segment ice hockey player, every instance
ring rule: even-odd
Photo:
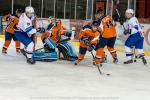
[[[7,50],[10,44],[12,39],[15,41],[16,51],[18,53],[20,53],[20,43],[17,38],[16,38],[14,34],[14,30],[16,29],[16,25],[18,24],[19,20],[19,18],[23,12],[21,9],[17,9],[16,12],[16,14],[14,15],[8,15],[4,16],[3,20],[4,18],[4,20],[9,22],[5,30],[5,41],[3,46],[2,51],[3,54],[7,54]]]
[[[80,31],[81,32],[77,34],[76,39],[77,37],[80,41],[80,44],[79,49],[78,58],[75,62],[75,66],[76,65],[81,61],[83,60],[87,51],[87,50],[92,51],[91,49],[95,49],[95,44],[92,42],[94,38],[98,37],[99,36],[98,27],[98,22],[97,21],[93,21],[91,25],[91,28],[84,28],[84,29]]]
[[[62,25],[62,23],[60,19],[55,19],[51,28],[48,32],[48,30],[45,32],[43,32],[41,37],[43,42],[45,51],[52,52],[54,52],[56,47],[58,48],[59,52],[63,54],[63,59],[67,60],[74,61],[77,57],[74,51],[72,46],[67,42],[64,42],[60,43],[60,41],[64,41],[64,38],[63,40],[62,36],[68,37],[66,38],[70,38],[72,34],[72,32],[67,31]],[[65,41],[66,40],[68,39],[65,39]],[[60,59],[60,56],[59,57]]]
[[[133,63],[133,55],[134,55],[131,50],[134,46],[136,50],[137,48],[138,53],[137,57],[141,59],[142,59],[143,63],[146,64],[147,64],[146,60],[144,56],[143,46],[144,38],[142,34],[142,30],[140,25],[137,19],[134,15],[134,13],[133,9],[127,9],[125,13],[125,16],[127,20],[126,21],[124,24],[125,31],[124,32],[125,35],[129,35],[125,43],[125,49],[126,55],[128,59],[128,60],[124,62],[124,64],[128,64]]]
[[[58,42],[61,37],[61,35],[63,35],[65,31],[65,29],[66,28],[62,27],[61,22],[61,20],[60,20],[54,19],[56,20],[52,20],[54,21],[48,25],[47,30],[41,32],[42,34],[41,38],[43,42],[45,51],[48,52],[55,51],[56,46],[55,48],[54,44],[55,46],[57,41]],[[50,47],[50,44],[53,44],[53,46],[51,45]]]
[[[117,63],[118,61],[116,51],[114,48],[115,43],[116,39],[116,33],[115,24],[112,18],[110,17],[112,16],[107,15],[107,16],[103,18],[99,27],[100,34],[99,39],[100,43],[99,41],[98,45],[97,49],[98,48],[96,51],[95,61],[97,64],[101,63],[106,62],[106,55],[104,51],[105,46],[107,46],[108,51],[110,52],[113,58],[113,63]],[[100,13],[104,13],[103,11]]]
[[[18,30],[15,31],[15,35],[18,40],[25,46],[24,49],[21,50],[21,52],[25,55],[27,59],[27,63],[34,64],[35,64],[35,62],[32,56],[32,53],[35,48],[36,40],[36,29],[34,29],[32,22],[33,21],[35,17],[34,16],[34,8],[30,6],[27,6],[25,9],[25,13],[24,13],[20,16],[18,26],[17,25],[18,29]]]

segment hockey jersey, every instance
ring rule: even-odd
[[[36,33],[36,29],[33,28],[33,23],[32,22],[34,19],[34,17],[30,19],[29,16],[28,18],[24,12],[20,17],[19,19],[18,28],[22,31],[27,33],[30,38],[32,35],[32,34]]]
[[[14,29],[18,23],[19,22],[19,18],[17,16],[13,15],[7,15],[3,17],[4,21],[8,21],[8,24],[5,30],[5,31],[9,33],[14,34]]]
[[[111,16],[107,16],[103,18],[99,27],[99,31],[101,32],[101,36],[104,38],[111,38],[116,36],[116,31],[113,19],[112,20]]]
[[[99,32],[98,31],[94,32],[90,29],[85,29],[83,30],[79,33],[77,37],[79,38],[77,39],[88,38],[89,38],[90,45],[91,44],[95,44],[95,38],[99,36]],[[80,46],[87,48],[87,44],[86,46],[85,44],[81,39],[80,44]],[[94,40],[94,41],[93,42],[93,40]]]
[[[142,29],[139,23],[137,18],[135,17],[133,17],[131,18],[124,23],[124,28],[127,30],[131,30],[131,34],[136,34],[134,33],[140,32],[141,34],[142,30]]]

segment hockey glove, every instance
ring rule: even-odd
[[[124,33],[122,34],[126,35],[131,34],[131,30],[130,29],[128,30],[124,30]]]
[[[84,44],[88,46],[89,44],[89,39],[87,38],[83,38],[81,39],[84,43]]]
[[[89,45],[88,50],[89,52],[93,51],[96,47],[94,44],[90,44],[92,45]]]
[[[65,34],[64,35],[68,37],[71,37],[72,36],[72,32],[70,30],[69,32],[65,32]]]
[[[37,32],[41,33],[45,32],[45,28],[41,27],[37,29]]]

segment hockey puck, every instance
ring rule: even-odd
[[[108,76],[110,76],[110,74],[105,74]]]
[[[78,65],[78,63],[74,63],[74,65]]]

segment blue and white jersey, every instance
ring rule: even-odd
[[[30,19],[29,16],[28,18],[24,12],[20,17],[19,19],[18,28],[22,31],[27,33],[30,38],[32,35],[32,34],[36,33],[36,29],[33,28],[32,21],[35,19],[33,18]]]
[[[135,17],[133,17],[131,18],[124,23],[124,28],[127,30],[131,30],[131,34],[136,34],[134,33],[140,32],[141,34],[142,30],[142,29],[139,23],[137,18]]]

